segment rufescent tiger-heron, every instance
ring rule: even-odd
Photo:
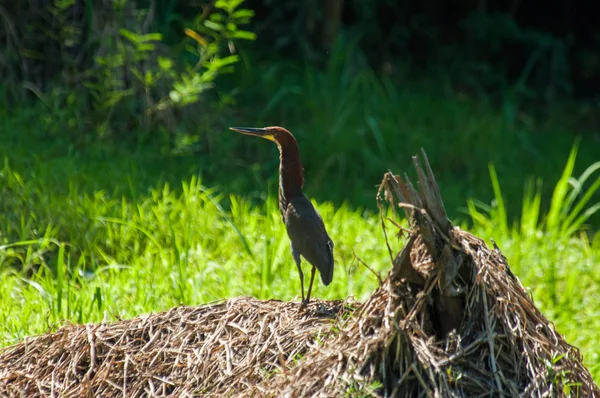
[[[333,249],[334,245],[327,232],[321,217],[312,204],[306,197],[303,192],[304,175],[298,146],[295,138],[289,131],[282,127],[272,126],[274,127],[257,128],[233,127],[229,129],[243,134],[255,136],[270,140],[276,143],[280,153],[279,184],[279,207],[291,244],[292,254],[298,269],[301,285],[303,307],[308,304],[310,297],[316,270],[320,272],[322,282],[327,286],[331,283],[334,269]],[[300,255],[312,265],[311,276],[307,294],[305,299],[304,292],[304,275],[302,271]]]

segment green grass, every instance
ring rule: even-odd
[[[289,300],[299,295],[297,272],[289,250],[289,242],[280,218],[275,200],[269,199],[263,207],[252,207],[247,200],[234,196],[224,197],[202,186],[195,177],[183,183],[179,193],[164,185],[137,199],[116,198],[100,191],[90,195],[81,193],[72,185],[66,193],[56,192],[38,182],[23,177],[6,162],[0,174],[2,213],[0,256],[0,317],[0,342],[6,344],[28,335],[42,332],[65,319],[80,322],[98,321],[105,318],[131,317],[144,312],[164,310],[180,304],[188,305],[204,303],[228,297],[242,295]],[[352,253],[362,247],[360,254],[376,269],[384,269],[388,261],[386,252],[379,250],[381,236],[376,218],[363,216],[345,206],[335,208],[328,203],[319,205],[320,213],[328,220],[329,232],[336,237],[336,278],[329,288],[317,287],[314,294],[324,298],[364,297],[376,286],[375,278],[363,267],[358,267]]]
[[[487,163],[493,163],[499,175],[511,176],[503,180],[503,190],[513,197],[519,196],[525,182],[533,176],[549,181],[557,181],[568,150],[573,144],[574,137],[581,137],[577,173],[597,160],[597,131],[577,122],[591,117],[584,107],[525,108],[517,96],[497,94],[493,97],[454,90],[444,79],[418,79],[401,68],[393,77],[380,76],[365,65],[364,56],[353,46],[339,43],[324,68],[272,59],[260,59],[241,48],[241,61],[234,74],[221,76],[209,98],[176,114],[175,134],[161,127],[160,119],[142,134],[117,124],[113,129],[115,136],[105,140],[98,139],[99,131],[85,131],[81,126],[92,125],[87,109],[77,102],[67,104],[51,95],[46,98],[47,105],[10,109],[0,108],[0,131],[8,136],[1,146],[16,167],[35,167],[38,162],[51,167],[37,168],[41,178],[63,186],[69,163],[64,160],[67,155],[81,158],[75,182],[87,194],[99,190],[133,197],[167,182],[176,189],[193,175],[199,175],[206,186],[219,186],[220,192],[251,198],[255,205],[264,202],[266,194],[276,191],[278,162],[277,150],[271,143],[238,135],[226,129],[231,125],[246,126],[282,125],[291,130],[298,139],[306,173],[306,189],[319,202],[331,201],[337,206],[348,200],[352,206],[376,210],[372,191],[387,169],[405,170],[411,167],[411,156],[424,148],[428,153],[438,180],[445,190],[445,201],[452,217],[463,216],[456,210],[472,197],[488,202],[493,199],[487,174]],[[542,194],[543,205],[549,205],[551,190],[545,185]],[[505,203],[511,213],[520,210],[516,200]],[[104,171],[101,176],[93,170],[98,162],[103,162]],[[47,148],[31,150],[30,143]],[[166,142],[174,143],[175,148],[167,147]]]
[[[600,187],[600,162],[593,163],[578,177],[573,174],[577,151],[577,146],[571,152],[561,177],[554,187],[549,209],[541,208],[541,180],[532,180],[526,185],[522,201],[521,218],[510,224],[499,180],[494,167],[490,164],[490,175],[495,195],[494,204],[490,206],[471,200],[468,204],[468,211],[473,220],[473,232],[482,237],[495,239],[508,259],[511,268],[529,290],[544,314],[555,323],[557,330],[565,335],[568,341],[582,350],[585,361],[597,383],[600,378],[600,345],[597,338],[600,323],[597,319],[600,312],[600,234],[595,230],[590,231],[586,222],[600,209],[600,203],[590,202]]]
[[[594,131],[577,125],[578,112],[561,108],[532,111],[511,96],[496,99],[455,91],[445,80],[415,79],[413,73],[400,71],[392,77],[383,77],[364,67],[363,55],[350,45],[338,44],[324,70],[289,62],[259,61],[242,53],[243,62],[230,82],[237,87],[239,104],[244,104],[235,116],[235,123],[246,125],[282,125],[290,129],[298,138],[304,158],[308,186],[320,201],[332,200],[340,204],[349,197],[353,203],[375,210],[371,188],[380,182],[381,176],[386,170],[405,170],[411,167],[411,156],[424,148],[427,152],[438,179],[445,189],[445,199],[452,216],[458,216],[455,210],[471,197],[492,200],[486,171],[488,163],[493,163],[501,175],[512,175],[503,182],[505,192],[518,195],[527,179],[534,176],[550,181],[556,181],[575,136],[582,136],[578,167],[584,167],[598,160]],[[252,148],[223,168],[230,173],[240,173],[245,162],[264,162],[265,176],[274,175],[277,169],[274,147],[244,139],[240,146]],[[520,210],[510,202],[506,204],[509,210]],[[543,193],[544,200],[550,196],[548,186]]]
[[[205,188],[194,175],[174,189],[164,182],[145,193],[120,196],[99,190],[89,193],[82,189],[78,170],[100,176],[109,165],[110,159],[85,165],[80,156],[68,155],[61,159],[65,184],[51,185],[55,180],[45,173],[43,162],[27,169],[14,167],[6,157],[0,176],[0,345],[11,344],[27,336],[54,330],[66,321],[81,323],[132,317],[142,313],[165,310],[177,305],[194,305],[239,295],[290,300],[299,297],[299,282],[274,196],[257,206],[239,196],[220,194],[218,189]],[[495,169],[490,169],[496,198],[493,206],[469,202],[469,213],[473,221],[472,231],[484,239],[494,238],[505,253],[513,270],[531,291],[536,302],[570,342],[581,348],[597,381],[600,377],[600,346],[597,341],[600,320],[600,235],[590,241],[578,232],[591,208],[589,200],[599,184],[598,164],[592,165],[579,180],[571,177],[576,156],[573,152],[555,189],[551,207],[547,210],[541,207],[539,185],[530,184],[524,197],[521,219],[511,225]],[[336,271],[334,281],[328,288],[316,285],[315,296],[330,299],[354,296],[363,300],[377,285],[376,277],[354,259],[354,253],[377,271],[388,271],[390,262],[377,214],[344,205],[336,206],[326,202],[317,205],[335,242]],[[402,242],[392,239],[394,251],[400,250]],[[569,188],[587,182],[583,190]]]
[[[125,318],[182,304],[193,305],[239,295],[288,300],[299,297],[297,273],[276,204],[277,160],[275,145],[226,131],[227,125],[283,125],[294,131],[302,151],[307,180],[306,191],[314,199],[335,242],[336,269],[333,284],[326,288],[318,283],[314,295],[321,298],[366,297],[377,285],[376,277],[355,260],[353,252],[375,270],[385,272],[391,266],[375,205],[376,187],[387,168],[400,173],[412,169],[409,158],[423,147],[427,152],[451,217],[481,238],[495,240],[539,306],[571,343],[581,348],[596,380],[600,382],[600,345],[596,336],[600,326],[600,236],[579,231],[587,222],[593,225],[599,186],[597,146],[586,132],[572,129],[568,113],[557,111],[549,123],[510,104],[514,112],[499,112],[487,101],[448,91],[443,84],[430,87],[403,77],[380,79],[371,71],[358,65],[348,49],[338,48],[324,71],[281,62],[258,64],[242,54],[245,66],[219,84],[235,86],[239,92],[237,113],[209,107],[199,110],[197,119],[181,119],[175,148],[164,147],[170,136],[161,130],[97,140],[89,131],[67,131],[74,114],[63,107],[32,106],[19,109],[0,109],[0,290],[0,345],[12,344],[23,337],[55,329],[66,321],[87,322]],[[566,153],[576,133],[582,136],[577,158]],[[398,251],[403,242],[392,239],[393,250]],[[530,176],[542,177],[545,185]]]

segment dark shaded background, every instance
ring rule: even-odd
[[[203,18],[215,12],[215,2],[162,0],[146,1],[91,1],[11,0],[0,4],[0,91],[4,115],[16,116],[26,127],[14,137],[46,143],[37,152],[38,159],[53,159],[70,154],[97,159],[130,159],[133,152],[141,158],[135,164],[147,164],[148,172],[138,175],[139,193],[162,181],[177,183],[191,174],[201,174],[208,185],[221,187],[226,191],[254,196],[275,192],[277,160],[269,146],[222,137],[229,124],[253,125],[280,124],[292,129],[301,142],[310,192],[320,200],[350,201],[359,206],[374,207],[373,188],[386,168],[406,169],[411,155],[425,146],[444,185],[452,208],[460,207],[469,196],[491,201],[487,164],[495,163],[507,195],[520,198],[524,181],[532,175],[545,177],[545,201],[577,137],[583,138],[578,172],[599,158],[600,135],[600,27],[592,1],[515,1],[265,0],[247,0],[240,5],[256,13],[243,28],[256,34],[256,40],[220,44],[222,52],[242,55],[233,74],[224,75],[191,106],[175,108],[147,116],[148,100],[167,96],[171,87],[158,85],[149,89],[138,83],[130,67],[152,71],[158,56],[170,56],[181,70],[193,58],[186,50],[193,41],[183,33],[185,28],[200,29]],[[97,58],[116,54],[123,41],[118,32],[123,28],[143,34],[159,33],[163,36],[150,57],[126,60],[125,65],[103,70]],[[107,106],[91,88],[110,84],[109,89],[134,93]],[[128,193],[130,183],[123,178],[92,179],[91,189],[110,187]],[[16,158],[26,170],[31,161],[27,155]],[[354,103],[343,123],[345,101]],[[384,90],[375,104],[370,94]],[[362,87],[350,92],[355,80]],[[474,121],[482,126],[461,126]],[[517,211],[520,203],[508,201]]]
[[[364,53],[370,66],[384,73],[394,73],[394,63],[408,64],[414,74],[444,72],[463,88],[478,84],[486,90],[497,90],[504,80],[514,81],[520,78],[528,62],[534,62],[528,84],[542,100],[551,101],[561,98],[596,99],[600,83],[600,34],[596,8],[592,2],[559,0],[543,1],[466,1],[314,0],[302,1],[284,0],[248,0],[243,4],[257,13],[248,29],[258,34],[254,49],[273,56],[323,62],[340,34],[356,43]],[[91,65],[96,39],[93,32],[102,29],[90,14],[100,12],[111,14],[110,0],[95,2],[76,0],[59,21],[48,10],[53,3],[49,0],[13,1],[3,1],[4,29],[0,29],[0,37],[9,45],[21,46],[27,53],[11,54],[8,50],[0,65],[0,70],[13,70],[17,77],[44,85],[63,71],[65,66],[62,57],[49,57],[66,50],[74,55],[71,63],[80,68]],[[175,43],[186,23],[203,10],[211,7],[211,1],[129,1],[138,9],[152,10],[152,17],[145,22],[145,29],[164,33],[167,42]],[[82,29],[66,46],[57,39],[64,24],[71,24]],[[45,55],[43,60],[35,59],[35,51]]]

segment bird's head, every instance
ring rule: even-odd
[[[235,127],[230,127],[230,131],[231,130],[244,134],[249,135],[256,136],[270,140],[278,144],[281,144],[283,140],[288,139],[293,136],[289,131],[282,127],[274,126],[269,127],[259,128]]]

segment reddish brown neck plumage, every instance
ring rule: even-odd
[[[297,143],[294,137],[286,130],[280,129],[276,137],[276,141],[278,145],[280,153],[280,175],[279,188],[280,199],[287,203],[294,198],[303,194],[302,188],[304,183],[302,164]]]

